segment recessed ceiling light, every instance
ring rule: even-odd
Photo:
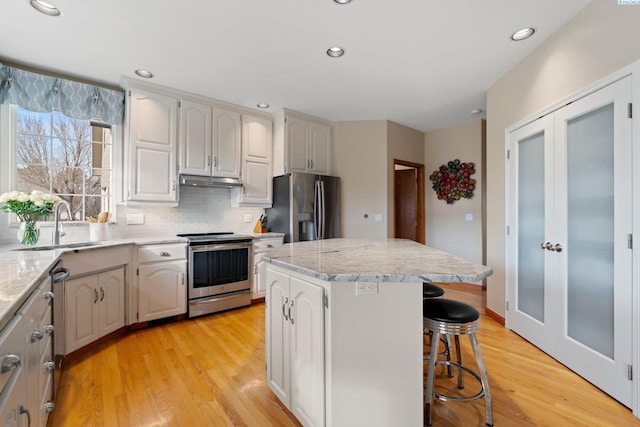
[[[535,29],[532,27],[526,27],[528,28],[524,28],[517,31],[511,35],[511,40],[515,41],[519,41],[524,40],[530,37],[535,33]]]
[[[269,108],[270,105],[267,103],[258,103],[257,106],[258,108],[265,109]]]
[[[29,0],[30,5],[35,9],[40,12],[49,16],[58,16],[62,15],[62,11],[55,6],[47,2],[40,0]]]
[[[332,0],[336,3],[339,4],[347,4],[351,2],[353,0]]]
[[[137,69],[134,73],[143,78],[151,78],[153,77],[153,73],[147,70],[141,69]]]
[[[345,52],[343,48],[335,46],[330,48],[327,51],[327,55],[335,58],[343,56]]]

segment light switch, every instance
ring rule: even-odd
[[[126,221],[128,225],[140,225],[144,224],[144,214],[140,213],[136,214],[131,213],[126,215]]]
[[[246,214],[243,214],[243,222],[246,223],[251,223],[253,222],[253,218],[252,214],[248,213],[244,213]]]
[[[473,213],[466,213],[465,216],[465,221],[473,221]]]

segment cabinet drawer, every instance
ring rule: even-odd
[[[179,244],[170,244],[156,245],[142,246],[138,248],[138,263],[153,262],[186,259],[186,245],[181,243]]]
[[[253,240],[254,249],[254,253],[263,252],[269,251],[280,247],[284,244],[282,238],[265,238],[263,239]]]

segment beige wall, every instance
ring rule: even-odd
[[[505,195],[505,128],[524,119],[640,58],[640,6],[619,6],[615,0],[594,0],[566,25],[547,40],[535,51],[496,82],[487,93],[487,264],[494,269],[494,275],[488,279],[487,306],[496,313],[505,316]]]
[[[424,141],[424,132],[389,121],[387,124],[387,169],[389,178],[387,181],[387,189],[388,199],[386,215],[388,219],[387,224],[387,237],[394,237],[394,216],[393,179],[394,159],[402,160],[414,163],[423,164],[425,150]]]
[[[427,180],[426,187],[426,244],[464,258],[477,263],[483,263],[482,190],[483,182],[481,178],[483,170],[482,165],[483,139],[484,127],[483,120],[477,119],[461,125],[429,132],[425,134],[425,147],[426,156],[425,160]],[[473,197],[469,199],[462,199],[450,205],[443,200],[439,200],[428,179],[432,172],[438,169],[440,165],[459,158],[462,162],[474,162],[476,171],[473,176],[477,184]],[[470,214],[474,217],[472,221],[465,220],[465,214]]]
[[[384,119],[377,121],[362,121],[340,122],[334,123],[333,148],[334,174],[341,177],[342,197],[342,228],[344,237],[355,238],[387,238],[387,123]],[[383,222],[374,222],[374,214],[383,214]],[[369,218],[363,218],[366,213]]]

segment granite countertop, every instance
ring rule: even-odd
[[[471,262],[450,254],[409,240],[399,239],[376,240],[364,239],[348,239],[344,238],[286,244],[281,247],[264,255],[263,261],[322,280],[334,282],[421,282],[425,281],[442,282],[478,282],[494,273],[491,268]]]
[[[16,250],[22,247],[18,245],[6,245],[0,246],[0,330],[8,323],[13,315],[28,298],[42,280],[48,277],[49,271],[65,252],[74,251],[85,251],[96,250],[116,246],[135,244],[139,245],[150,244],[177,243],[185,242],[187,240],[174,236],[155,236],[142,238],[102,241],[99,245],[45,250]]]

